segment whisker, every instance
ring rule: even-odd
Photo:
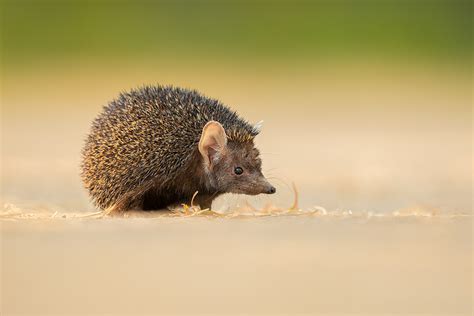
[[[288,181],[285,180],[281,178],[274,176],[268,176],[267,179],[270,180],[274,180],[278,181],[283,184],[288,188],[290,188],[290,186],[288,182]]]
[[[267,173],[277,170],[279,168],[272,168],[268,169],[265,169],[264,172]]]

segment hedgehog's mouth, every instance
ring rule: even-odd
[[[276,188],[272,185],[264,178],[254,183],[250,183],[247,185],[242,185],[238,187],[233,190],[230,191],[233,193],[243,194],[250,195],[269,194],[273,194],[276,192]]]

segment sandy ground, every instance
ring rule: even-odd
[[[386,66],[369,68],[363,65],[337,67],[321,65],[294,67],[262,67],[254,65],[223,65],[217,69],[206,65],[141,64],[124,65],[111,63],[100,65],[47,65],[43,68],[4,69],[2,76],[1,243],[1,315],[44,315],[271,314],[472,315],[472,84],[469,72],[460,69]],[[298,187],[300,212],[275,211],[235,216],[235,208],[245,205],[245,198],[227,195],[216,201],[215,209],[228,215],[211,215],[121,219],[97,218],[78,177],[80,150],[91,121],[103,105],[121,90],[156,82],[196,88],[231,105],[250,121],[265,120],[263,132],[256,138],[263,157],[264,172],[277,187],[279,194],[246,199],[258,208],[271,203],[285,209],[293,204],[292,182]]]
[[[238,314],[262,315],[267,314],[291,315],[320,313],[334,315],[353,314],[368,315],[472,315],[472,265],[471,218],[459,216],[388,216],[384,217],[309,215],[287,215],[256,218],[175,217],[112,219],[2,220],[2,315],[106,315],[207,314],[223,315]]]

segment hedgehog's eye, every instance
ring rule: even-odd
[[[234,169],[234,173],[237,175],[241,175],[243,173],[243,169],[240,167],[235,167]]]

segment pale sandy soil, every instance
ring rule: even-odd
[[[351,314],[366,315],[470,315],[472,311],[472,265],[471,218],[460,216],[353,216],[340,214],[332,215],[283,216],[235,218],[175,217],[111,219],[95,219],[5,220],[1,221],[2,277],[2,315],[105,315],[208,314],[220,315],[249,314],[253,315],[274,314],[288,315],[321,313],[335,315]]]
[[[187,65],[179,69],[172,64],[111,65],[47,65],[43,68],[6,69],[2,74],[1,245],[1,315],[46,315],[269,314],[472,315],[472,83],[468,72],[459,70],[385,66],[369,68],[362,65],[338,68],[322,65],[284,68],[226,65],[215,69],[206,65]],[[143,84],[156,82],[196,88],[227,103],[252,122],[265,121],[263,132],[256,138],[263,157],[264,172],[277,187],[278,194],[247,199],[259,209],[270,203],[281,208],[237,214],[234,209],[246,205],[243,197],[225,196],[216,201],[215,208],[220,214],[194,214],[125,219],[98,218],[83,189],[78,175],[80,150],[91,121],[103,105],[120,91]],[[300,211],[284,211],[293,204],[292,181],[298,186]]]

